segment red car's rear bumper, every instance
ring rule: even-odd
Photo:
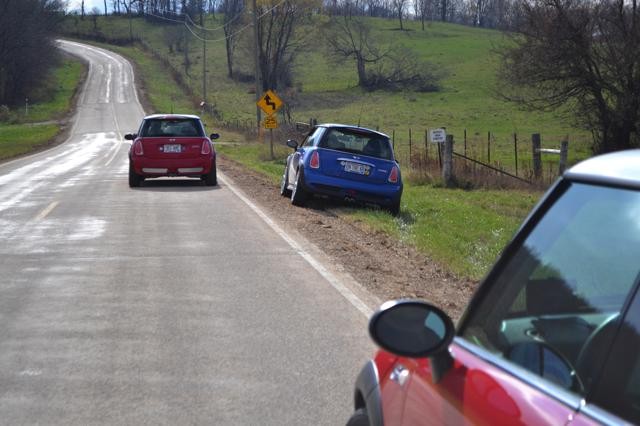
[[[136,174],[147,177],[178,176],[183,176],[198,177],[204,175],[209,174],[215,166],[215,157],[202,157],[198,158],[174,160],[170,159],[151,159],[143,157],[138,157],[132,156],[131,161]]]

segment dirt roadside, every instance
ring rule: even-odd
[[[285,229],[293,227],[349,273],[368,291],[382,300],[410,297],[425,299],[444,309],[455,321],[460,317],[477,283],[456,277],[414,249],[380,232],[365,229],[364,224],[344,220],[340,216],[341,205],[323,200],[311,200],[305,208],[294,207],[288,198],[281,197],[277,186],[265,176],[253,171],[234,161],[218,155],[218,168],[233,180],[236,185]]]

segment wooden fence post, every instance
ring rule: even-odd
[[[453,135],[447,135],[446,140],[444,144],[444,152],[443,159],[442,174],[444,182],[446,187],[452,186],[453,180],[453,175],[452,171],[453,167],[453,150],[454,140]]]
[[[489,130],[487,138],[487,164],[490,164],[491,162],[491,133]]]
[[[395,128],[392,132],[392,146],[395,152]]]
[[[409,159],[408,163],[411,167],[412,161],[412,131],[410,127],[409,130]]]
[[[515,176],[518,176],[518,148],[517,133],[515,133],[513,134],[514,140],[514,147],[515,165]]]
[[[425,130],[424,138],[425,148],[425,162],[428,163],[429,159],[429,151],[428,144],[429,146],[428,139],[428,130]],[[425,167],[428,167],[428,164],[426,164]]]
[[[541,139],[540,134],[536,133],[537,134],[532,134],[532,152],[534,179],[538,180],[542,177],[542,165],[540,149],[541,147]]]
[[[560,156],[559,167],[559,175],[562,175],[566,169],[568,153],[568,140],[566,139],[561,142]]]
[[[467,156],[467,130],[465,127],[464,132],[464,155]]]

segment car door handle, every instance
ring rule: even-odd
[[[391,380],[397,383],[402,387],[406,382],[409,376],[409,371],[406,367],[401,364],[396,364],[390,375],[390,380]]]

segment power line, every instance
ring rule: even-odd
[[[188,13],[186,15],[192,26],[193,26],[200,30],[205,31],[209,31],[211,32],[226,28],[228,26],[233,22],[239,18],[243,16],[240,12],[233,18],[229,21],[221,26],[213,28],[208,28],[199,25],[194,22]]]

